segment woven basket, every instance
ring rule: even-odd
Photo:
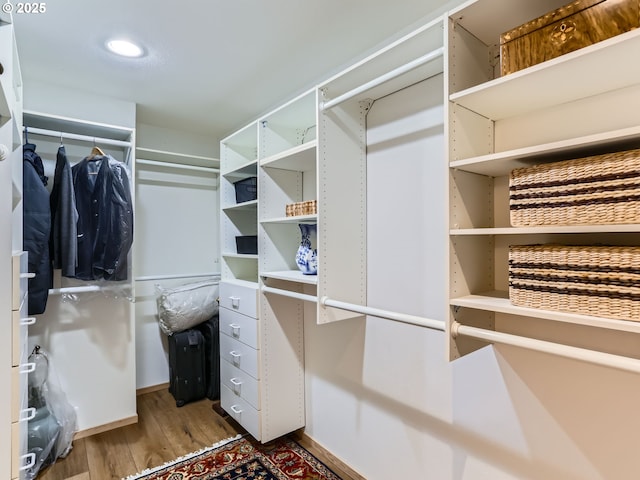
[[[620,224],[640,223],[640,149],[625,151],[515,169],[511,172],[509,185],[510,189],[510,217],[512,226]]]
[[[525,245],[527,246],[509,246],[509,297],[512,304],[524,307],[567,312],[610,318],[635,321],[640,321],[640,247],[598,246]]]

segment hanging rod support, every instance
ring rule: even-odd
[[[509,345],[563,357],[635,373],[640,373],[640,360],[633,358],[597,351],[541,340],[464,325],[454,321],[451,326],[451,335],[454,339],[459,336],[464,336],[492,343]]]
[[[445,331],[445,323],[442,321],[411,315],[364,306],[333,300],[325,296],[320,299],[320,305],[336,308],[365,315],[369,315],[398,322],[417,326],[443,332]]]
[[[321,110],[328,110],[358,95],[374,88],[432,61],[444,56],[444,47],[440,47],[399,67],[384,74],[331,100],[324,102],[321,106]]]

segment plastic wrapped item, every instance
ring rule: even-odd
[[[218,313],[219,280],[208,280],[184,285],[174,288],[164,288],[159,285],[155,285],[157,298],[158,318],[161,329],[167,336],[188,329],[209,319]]]
[[[68,402],[55,377],[52,373],[49,357],[40,346],[36,346],[29,357],[29,361],[35,363],[35,370],[29,374],[28,383],[29,407],[35,409],[35,417],[28,422],[28,452],[35,454],[36,460],[33,466],[25,472],[25,478],[29,480],[34,479],[42,469],[54,463],[57,458],[65,457],[71,451],[73,436],[77,427],[77,418],[75,410]]]

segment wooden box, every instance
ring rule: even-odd
[[[503,76],[615,36],[636,28],[640,26],[640,0],[577,0],[502,34],[500,38],[500,52],[501,72]],[[630,57],[629,61],[636,61]]]

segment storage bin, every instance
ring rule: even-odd
[[[615,36],[640,26],[640,0],[577,0],[500,35],[500,52],[501,72],[503,76]]]
[[[236,236],[236,245],[238,254],[257,254],[258,250],[257,243],[257,236],[253,235],[254,236]]]
[[[509,246],[509,297],[512,304],[523,307],[567,312],[616,319],[640,321],[640,247],[626,246],[574,246],[552,245]]]
[[[640,223],[640,149],[635,149],[528,167],[515,169],[510,173],[509,186],[510,218],[512,226],[560,225],[625,224]]]
[[[237,203],[242,203],[258,199],[257,198],[257,177],[250,177],[234,182],[235,194]]]

